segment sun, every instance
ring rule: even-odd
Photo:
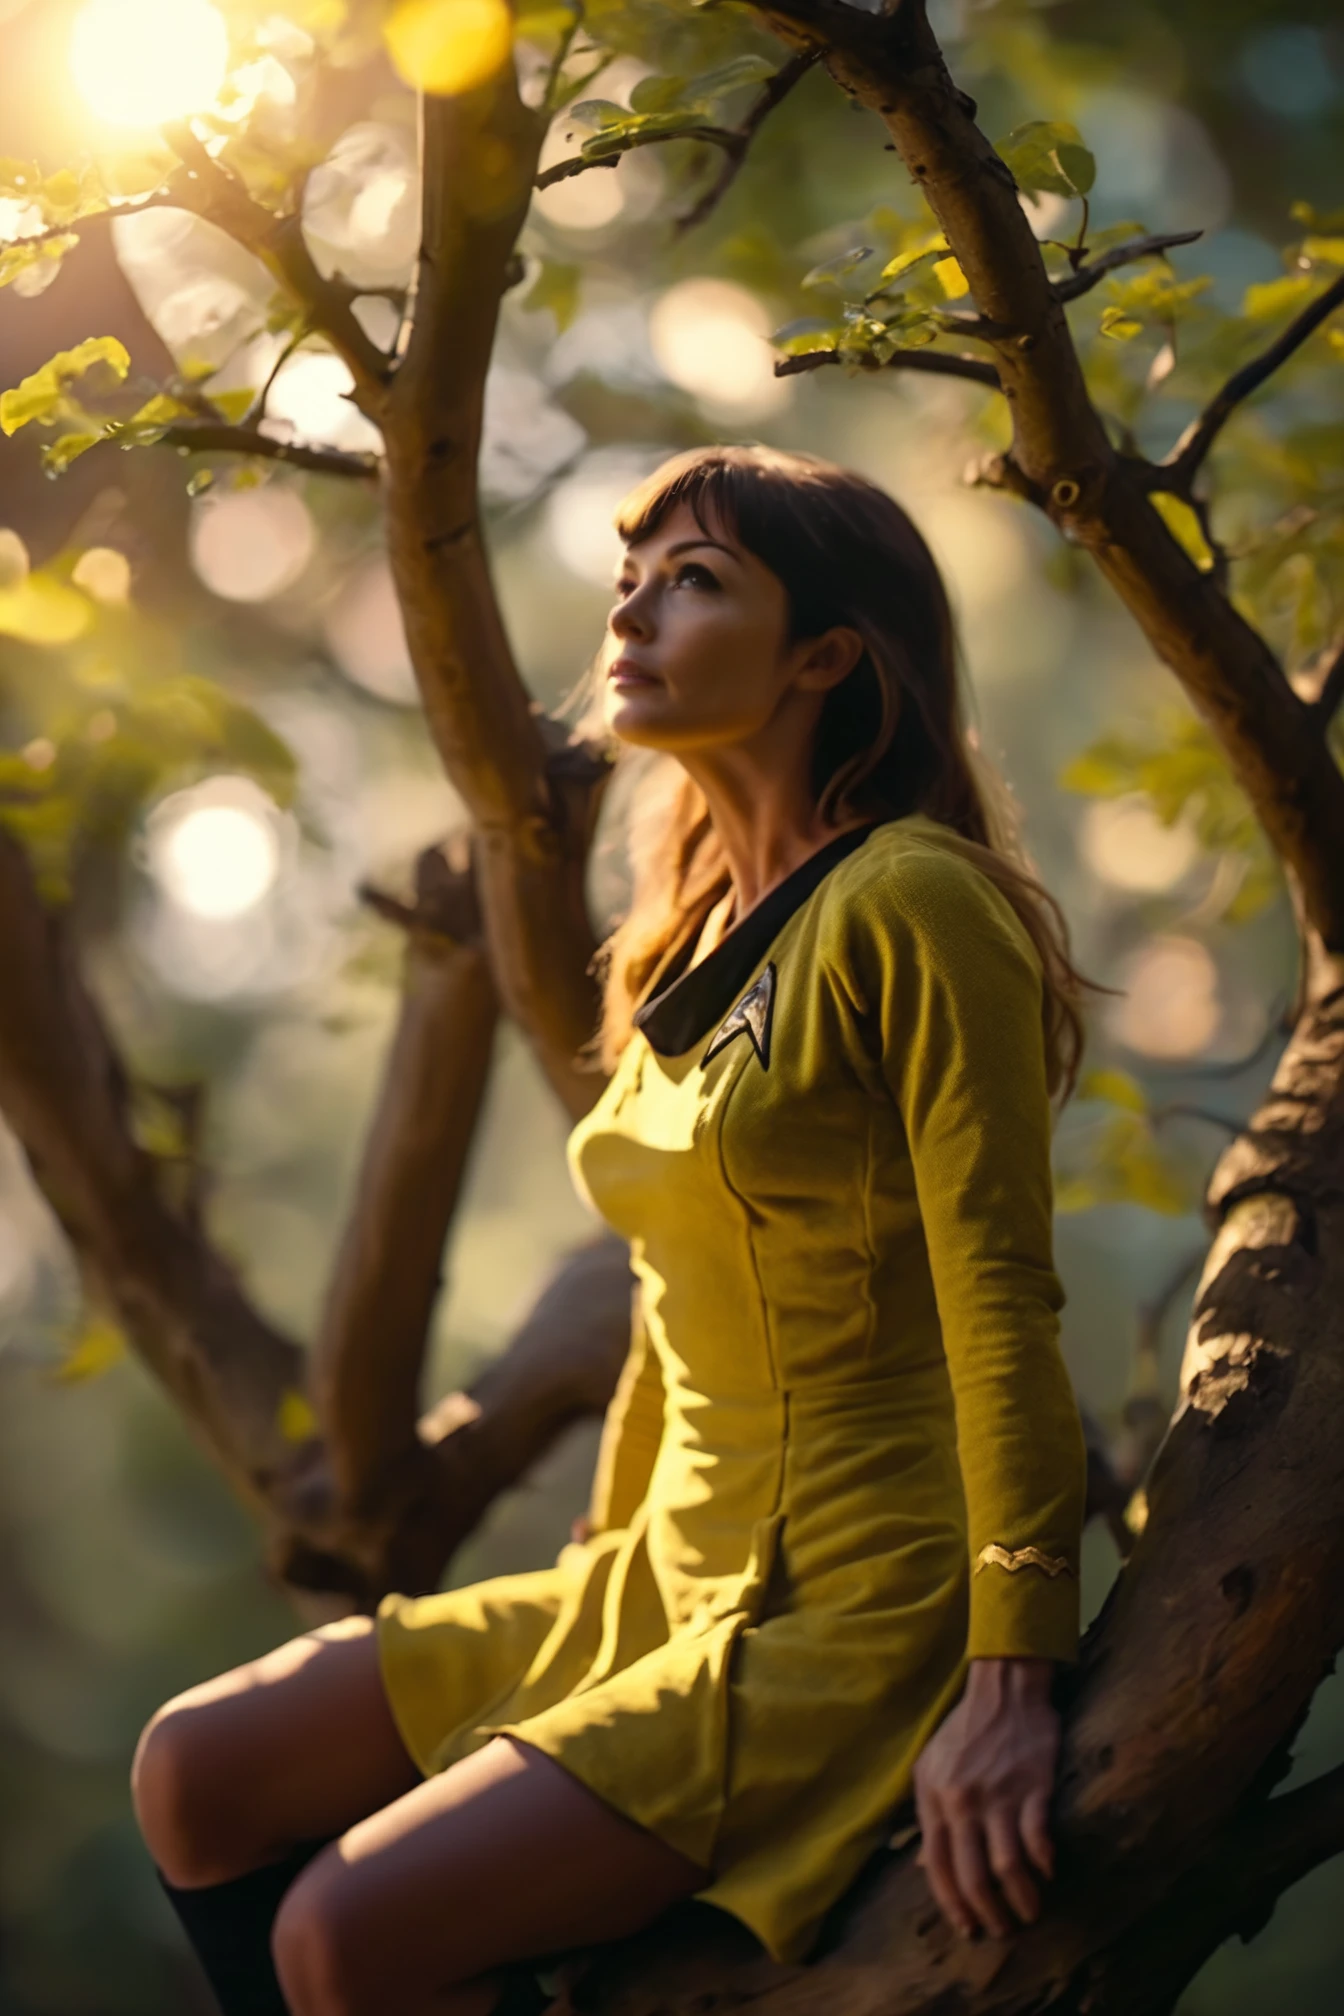
[[[207,0],[86,0],[74,20],[70,44],[71,66],[76,87],[92,112],[106,122],[124,128],[151,129],[206,107],[215,99],[229,66],[229,35],[223,15]]]

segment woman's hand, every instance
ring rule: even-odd
[[[1060,1738],[1059,1719],[1049,1697],[1054,1662],[1046,1659],[972,1659],[965,1693],[926,1745],[914,1768],[914,1790],[923,1841],[919,1856],[935,1898],[947,1918],[967,1938],[980,1927],[1001,1938],[1016,1929],[1008,1905],[1023,1924],[1035,1920],[1040,1908],[1039,1888],[1029,1864],[1044,1878],[1053,1876],[1053,1847],[1047,1825]]]

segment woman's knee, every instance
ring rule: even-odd
[[[337,1856],[329,1849],[307,1868],[286,1893],[272,1927],[271,1948],[276,1971],[291,2016],[373,2016],[386,2009],[387,1980],[382,1981],[383,2002],[369,2000],[365,1976],[367,1955],[358,1953],[359,1941],[353,1937],[354,1914],[342,1907],[342,1870]]]
[[[139,1738],[131,1769],[132,1800],[140,1830],[150,1854],[169,1882],[184,1888],[218,1879],[218,1846],[211,1841],[213,1815],[206,1764],[207,1740],[200,1721],[202,1710],[191,1707],[188,1695],[167,1702],[152,1717]]]

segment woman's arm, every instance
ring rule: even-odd
[[[1041,974],[1033,947],[1003,897],[964,859],[930,850],[898,865],[866,927],[869,1001],[878,1009],[884,1072],[904,1121],[954,1397],[968,1521],[970,1583],[967,1688],[916,1764],[915,1788],[930,1884],[945,1914],[964,1929],[1010,1930],[1009,1903],[1022,1919],[1034,1916],[1040,1902],[1030,1863],[1042,1877],[1052,1870],[1047,1819],[1060,1734],[1049,1690],[1055,1664],[1076,1657],[1079,1628],[1078,1570],[1087,1458],[1076,1403],[1057,1341],[1063,1291],[1053,1267],[1050,1113],[1041,1022]]]

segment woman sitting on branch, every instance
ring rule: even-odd
[[[388,1595],[377,1612],[320,1628],[165,1705],[141,1738],[133,1786],[142,1833],[227,2013],[492,2016],[523,1964],[632,1934],[691,1896],[734,1915],[776,1959],[801,1961],[824,1945],[824,1921],[913,1792],[929,1884],[959,1930],[1003,1936],[1039,1912],[1059,1730],[1051,1679],[1077,1651],[1085,1449],[1057,1338],[1061,1290],[1052,1260],[1051,1115],[1078,1070],[1080,987],[1058,910],[1016,852],[993,782],[963,734],[949,603],[931,554],[903,511],[868,481],[803,455],[733,447],[692,451],[663,465],[620,509],[624,558],[591,698],[616,740],[667,757],[677,786],[636,833],[634,904],[606,948],[602,1094],[568,1143],[577,1188],[629,1243],[637,1290],[633,1345],[605,1426],[589,1522],[550,1567],[421,1598]]]

